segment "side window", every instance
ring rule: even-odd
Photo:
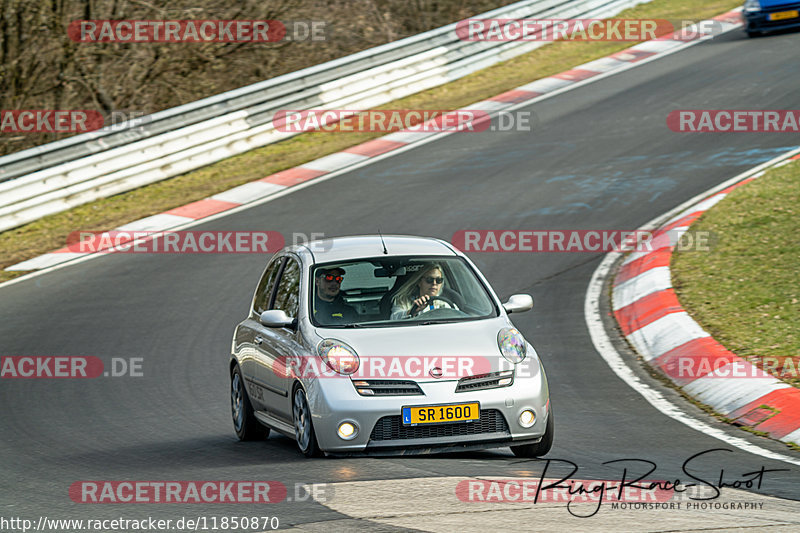
[[[299,304],[300,274],[300,268],[298,263],[292,259],[288,259],[278,284],[275,300],[272,308],[277,309],[284,310],[289,317],[297,317]]]
[[[279,259],[270,264],[262,277],[257,288],[254,306],[254,310],[259,314],[269,309],[270,300],[278,273],[280,269],[283,259]]]

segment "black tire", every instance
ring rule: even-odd
[[[264,426],[255,418],[254,414],[239,366],[237,365],[234,369],[231,375],[231,405],[233,422],[235,431],[239,440],[244,441],[262,440],[269,436],[270,430],[268,427]]]
[[[515,446],[511,446],[511,449],[515,456],[529,458],[539,457],[547,454],[552,447],[554,436],[554,420],[553,411],[551,406],[546,425],[546,431],[540,442],[533,444]]]
[[[318,445],[315,432],[313,426],[312,418],[305,393],[302,387],[297,386],[293,394],[292,411],[294,424],[296,441],[299,449],[307,458],[320,457],[322,453]]]
[[[761,35],[761,32],[755,31],[746,31],[746,33],[749,38],[753,38],[757,37]]]

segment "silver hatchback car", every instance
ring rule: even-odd
[[[317,241],[287,247],[272,258],[258,283],[247,318],[236,327],[230,363],[232,412],[235,431],[241,440],[265,439],[271,429],[293,438],[307,457],[328,454],[404,454],[466,450],[509,446],[516,456],[537,457],[550,451],[555,428],[545,372],[537,353],[508,319],[508,314],[530,310],[534,302],[529,295],[514,295],[502,304],[474,263],[448,243],[437,239],[405,236],[354,236]]]

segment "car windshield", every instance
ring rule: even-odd
[[[311,280],[311,320],[316,326],[335,327],[388,327],[465,321],[498,316],[498,311],[487,290],[468,263],[460,257],[384,257],[318,265],[313,266]]]

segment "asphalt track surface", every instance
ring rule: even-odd
[[[390,458],[303,459],[292,440],[274,434],[265,442],[238,443],[230,419],[227,364],[233,328],[245,315],[254,286],[268,258],[255,255],[110,255],[0,288],[0,355],[95,355],[102,359],[142,357],[144,377],[82,380],[0,380],[0,516],[113,518],[121,516],[276,515],[284,526],[344,518],[341,514],[315,502],[285,502],[269,506],[237,505],[80,505],[68,499],[68,486],[78,480],[278,480],[285,484],[377,480],[448,476],[536,477],[544,463],[514,458],[508,449],[461,454]],[[428,235],[449,240],[458,229],[633,229],[699,193],[794,146],[798,139],[792,134],[685,134],[668,131],[664,118],[674,109],[798,109],[800,32],[748,40],[740,30],[714,40],[526,107],[538,117],[533,132],[455,134],[193,229],[322,232],[329,236],[377,232]],[[535,310],[512,318],[533,343],[545,363],[556,413],[556,440],[549,457],[577,462],[581,479],[619,477],[619,469],[600,464],[619,457],[649,459],[659,466],[652,479],[682,478],[681,465],[690,455],[713,448],[731,448],[698,466],[712,480],[722,469],[733,478],[761,467],[789,469],[767,475],[761,493],[800,501],[800,468],[740,451],[662,415],[614,375],[593,348],[583,316],[585,287],[603,255],[582,253],[472,253],[473,258],[502,298],[521,291],[535,295]],[[797,456],[781,445],[737,430],[726,430],[770,450]],[[696,415],[716,427],[726,427],[695,409]]]

